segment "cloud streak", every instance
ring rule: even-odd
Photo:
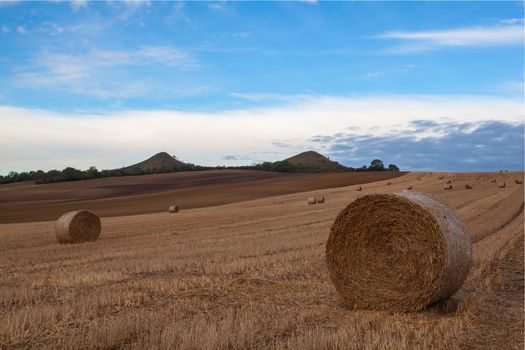
[[[517,24],[514,20],[510,24],[502,23],[494,26],[479,26],[439,30],[423,31],[388,31],[375,37],[379,39],[385,39],[396,40],[407,43],[386,50],[390,53],[412,53],[422,51],[430,50],[442,47],[482,47],[512,45],[522,45],[524,38],[524,29],[523,24]]]

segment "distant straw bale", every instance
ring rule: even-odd
[[[448,184],[444,186],[444,190],[452,190],[453,188],[454,187],[450,184]]]
[[[360,186],[358,186],[356,190],[357,191],[362,191],[362,187]]]
[[[496,179],[492,179],[491,182],[492,183],[496,183]]]
[[[56,221],[55,231],[58,242],[62,244],[71,243],[92,242],[97,240],[100,234],[101,228],[101,222],[98,216],[92,212],[87,210],[79,210],[73,211],[64,214]]]
[[[391,185],[392,183],[393,182],[389,181],[388,180],[387,185]]]
[[[413,186],[409,186],[405,189],[410,190],[414,189],[413,188]]]
[[[309,197],[308,199],[308,203],[309,205],[316,204],[317,202],[316,198],[314,197]]]
[[[179,209],[179,207],[175,205],[171,205],[173,206],[169,206],[168,211],[170,213],[178,213]]]
[[[472,186],[468,184],[466,184],[465,187],[465,189],[469,189],[468,190],[472,189]]]
[[[498,187],[501,188],[505,188],[506,187],[506,183],[505,182],[501,182]]]
[[[450,179],[446,181],[446,184],[451,184],[452,182]]]
[[[521,184],[524,182],[521,180],[515,179],[515,184]]]
[[[325,197],[323,196],[319,196],[321,197],[316,197],[317,203],[325,203]]]
[[[372,194],[361,197],[348,205],[336,218],[326,245],[326,260],[330,278],[336,289],[349,306],[356,309],[363,309],[409,311],[421,309],[432,303],[449,297],[461,287],[468,273],[472,258],[471,242],[464,226],[454,211],[444,203],[429,195],[416,192],[403,192],[396,194]]]
[[[438,179],[442,180],[443,178],[444,180],[444,176],[439,176]]]

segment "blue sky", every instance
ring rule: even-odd
[[[349,166],[360,166],[378,156],[409,170],[476,170],[523,169],[523,2],[84,2],[0,2],[0,77],[0,149],[0,173],[15,170],[62,168],[66,166],[110,168],[138,161],[163,149],[193,163],[233,165],[280,159],[306,149],[315,149]],[[469,161],[450,161],[450,150],[456,150],[458,158]],[[433,162],[416,161],[415,153]]]

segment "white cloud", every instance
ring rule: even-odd
[[[481,26],[451,29],[428,31],[389,31],[377,36],[375,38],[400,40],[411,44],[402,45],[386,50],[390,53],[409,53],[434,49],[438,47],[470,47],[491,46],[514,45],[523,44],[524,36],[524,29],[523,25],[502,25],[492,26]]]
[[[3,25],[1,28],[2,33],[6,33],[10,32],[10,28],[6,25]]]
[[[290,97],[290,102],[277,107],[227,111],[212,113],[193,113],[170,110],[144,111],[126,111],[92,115],[78,115],[9,107],[0,107],[0,149],[11,149],[0,154],[1,173],[10,170],[62,168],[69,165],[84,169],[94,164],[101,168],[111,168],[133,163],[162,150],[175,154],[185,160],[204,165],[229,164],[247,164],[247,160],[223,159],[228,155],[246,154],[253,155],[253,159],[276,160],[306,149],[318,147],[318,143],[309,140],[315,135],[333,135],[353,128],[355,134],[368,135],[387,135],[392,132],[413,132],[410,122],[416,120],[471,122],[495,120],[517,123],[523,122],[523,100],[482,96],[433,96],[416,95],[410,96],[348,97],[314,96]],[[287,148],[279,147],[283,142],[287,144]]]

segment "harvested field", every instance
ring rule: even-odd
[[[408,174],[395,179],[369,183],[359,192],[352,186],[289,194],[218,206],[183,210],[177,215],[166,213],[166,203],[155,213],[139,215],[101,218],[103,230],[97,242],[60,246],[54,236],[54,221],[0,224],[0,272],[2,276],[0,294],[0,348],[96,348],[267,349],[405,349],[409,348],[466,349],[488,348],[523,349],[523,291],[524,187],[513,180],[524,176],[521,172],[500,174],[439,173],[454,181],[454,189],[445,191],[437,174]],[[415,313],[352,310],[345,305],[330,280],[325,263],[325,245],[334,219],[351,201],[366,194],[400,192],[418,178],[417,191],[432,193],[455,209],[465,224],[472,240],[473,262],[464,285],[452,298]],[[323,195],[327,199],[324,205],[308,205],[305,199]],[[500,189],[490,181],[495,178],[508,184]],[[465,183],[472,185],[473,190],[465,190]],[[23,215],[30,217],[29,208]]]
[[[81,209],[88,209],[100,216],[117,216],[158,212],[163,211],[175,202],[181,210],[225,204],[254,199],[326,188],[332,188],[389,179],[403,175],[403,173],[389,172],[298,174],[242,170],[220,170],[218,171],[198,171],[99,179],[39,185],[35,185],[31,182],[0,185],[0,223],[54,220],[65,212]]]

